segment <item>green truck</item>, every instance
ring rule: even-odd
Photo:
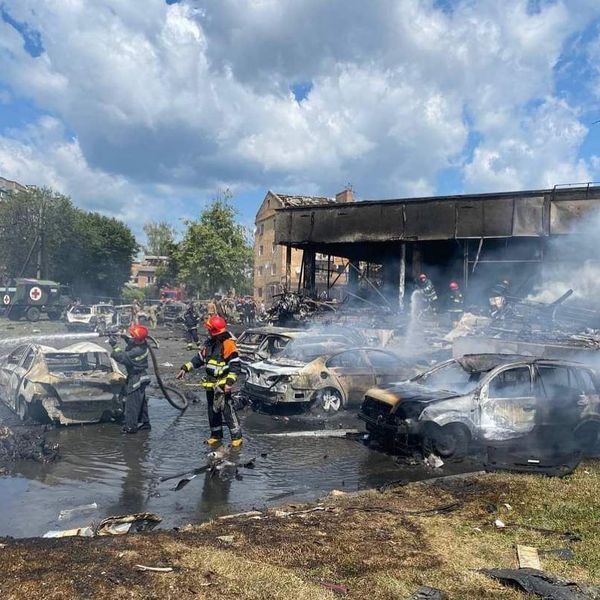
[[[71,301],[69,288],[53,281],[25,278],[15,279],[13,284],[0,288],[0,295],[5,316],[11,320],[19,320],[25,317],[30,321],[34,322],[39,320],[42,314],[46,314],[50,320],[59,320]]]

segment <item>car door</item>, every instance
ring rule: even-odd
[[[486,440],[500,441],[520,437],[529,433],[536,427],[536,410],[538,403],[532,384],[532,372],[529,365],[505,367],[494,373],[490,379],[482,388],[480,395],[479,425],[481,437]]]
[[[343,390],[349,404],[362,402],[364,395],[367,390],[375,385],[375,376],[373,368],[366,358],[364,351],[354,349],[338,353],[332,356],[327,360],[326,365],[330,373],[341,389]]]
[[[14,409],[16,409],[16,404],[17,394],[23,374],[22,363],[28,349],[32,347],[25,345],[17,348],[11,352],[3,363],[0,369],[0,384],[2,388],[2,395],[4,400]]]
[[[403,362],[399,357],[390,352],[374,349],[364,350],[368,360],[373,368],[375,379],[375,385],[382,385],[407,379],[410,375],[409,370],[404,367]]]

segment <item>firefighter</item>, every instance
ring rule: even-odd
[[[189,343],[188,344],[188,350],[193,349],[192,341],[197,346],[199,346],[198,324],[200,320],[199,316],[196,311],[193,302],[190,301],[183,316],[183,320],[188,336]]]
[[[188,362],[182,366],[177,374],[177,379],[183,379],[185,375],[195,369],[204,367],[205,373],[201,385],[206,391],[210,429],[210,436],[207,441],[207,445],[214,446],[218,445],[222,442],[223,434],[223,418],[229,429],[232,441],[232,447],[239,447],[242,443],[242,433],[238,417],[233,405],[232,388],[236,381],[240,370],[240,361],[234,337],[228,332],[226,320],[218,315],[212,315],[207,319],[205,326],[209,334],[208,338],[197,354]]]
[[[451,281],[449,284],[448,311],[452,325],[455,325],[462,318],[464,311],[464,298],[460,290],[459,284],[455,281]]]
[[[507,279],[502,279],[495,283],[490,292],[489,300],[490,308],[490,314],[492,318],[500,318],[508,303],[507,298],[510,287],[510,281]]]
[[[417,284],[425,300],[428,310],[433,313],[437,312],[437,306],[438,298],[437,293],[433,284],[429,278],[425,273],[420,273],[417,279]]]
[[[157,306],[153,304],[151,304],[148,308],[147,312],[149,321],[151,328],[156,329],[158,323],[157,316],[158,313]]]
[[[148,330],[144,325],[132,324],[128,330],[125,349],[118,348],[118,340],[114,337],[110,338],[109,342],[113,350],[110,357],[125,367],[127,374],[124,391],[125,395],[125,423],[123,429],[123,433],[136,433],[140,430],[151,430],[148,412],[148,405],[146,395],[146,387],[151,382],[147,373],[149,350],[147,344]]]

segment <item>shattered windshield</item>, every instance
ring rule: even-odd
[[[71,309],[72,314],[79,315],[88,315],[92,313],[92,311],[91,307],[83,306],[76,306]]]
[[[279,354],[277,358],[282,359],[287,359],[307,363],[343,348],[340,344],[328,343],[296,343],[289,343],[284,350]]]
[[[465,370],[456,362],[454,361],[438,369],[428,372],[416,377],[413,381],[432,389],[447,390],[463,394],[472,392],[476,387],[481,378],[481,373],[472,373]]]
[[[44,356],[48,369],[51,373],[80,372],[100,371],[107,372],[112,371],[112,367],[108,353],[93,352],[83,353],[57,353],[44,354]]]

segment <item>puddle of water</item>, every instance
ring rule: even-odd
[[[324,423],[307,417],[276,421],[272,416],[250,413],[242,415],[245,443],[238,460],[242,464],[256,457],[254,469],[240,468],[238,479],[233,469],[214,477],[202,474],[179,492],[171,491],[177,480],[160,483],[159,478],[190,470],[205,463],[207,449],[202,442],[208,430],[205,403],[194,404],[181,416],[163,400],[151,399],[150,404],[152,431],[129,435],[120,434],[120,425],[112,424],[59,428],[49,433],[49,440],[60,443],[61,460],[45,465],[28,462],[18,463],[14,476],[0,478],[2,509],[0,513],[0,535],[22,537],[41,535],[49,530],[83,526],[110,515],[147,511],[159,513],[163,518],[162,527],[173,527],[227,513],[295,500],[311,500],[333,489],[352,491],[376,486],[400,478],[416,479],[439,474],[412,467],[409,474],[389,456],[370,450],[356,440],[333,438],[271,437],[260,434],[323,428]],[[100,507],[94,514],[75,515],[70,521],[58,521],[60,511],[94,502]],[[342,426],[357,427],[355,416],[346,414]]]

